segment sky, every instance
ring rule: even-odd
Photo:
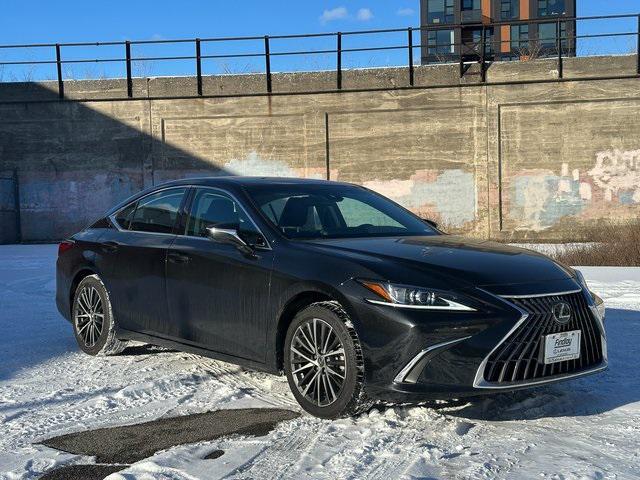
[[[87,0],[52,1],[48,0],[4,0],[0,22],[0,44],[51,43],[193,38],[327,32],[419,26],[419,0],[295,1],[271,0],[224,1],[184,0],[112,0],[99,2]],[[640,12],[640,0],[578,0],[578,16]],[[272,71],[334,68],[335,54],[273,57]],[[374,53],[349,53],[343,60],[345,68],[390,65],[406,62],[406,50],[390,50]],[[238,73],[263,71],[264,59],[247,57],[239,59],[209,59],[203,63],[204,73]],[[64,76],[70,78],[121,76],[124,72],[123,61],[107,64],[84,63],[64,66]],[[134,75],[190,74],[193,70],[193,60],[176,60],[169,62],[154,61],[134,62]],[[35,67],[0,66],[0,81],[22,80],[33,78],[55,78],[55,66],[43,65]],[[343,48],[406,44],[406,32],[396,34],[351,36],[343,38]],[[203,45],[203,54],[262,53],[265,42],[259,41],[208,43]],[[64,59],[83,58],[120,58],[124,56],[123,47],[64,47],[62,53]],[[335,38],[329,37],[312,40],[271,40],[271,52],[305,49],[335,49]],[[193,44],[169,45],[133,46],[133,57],[141,57],[193,55]],[[635,48],[635,43],[630,37],[584,41],[584,54],[624,51]],[[54,59],[55,52],[51,47],[27,50],[0,49],[0,61]],[[636,31],[636,21],[589,22],[579,26],[579,31]]]

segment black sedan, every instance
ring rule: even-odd
[[[581,274],[540,254],[500,244],[442,234],[431,221],[421,219],[390,200],[361,186],[317,180],[229,177],[175,181],[141,192],[112,209],[102,218],[60,244],[57,266],[57,306],[72,324],[80,349],[91,355],[119,354],[130,339],[179,349],[286,376],[295,397],[305,410],[320,417],[333,418],[356,414],[376,401],[410,402],[475,395],[538,385],[602,371],[607,365],[603,302],[589,291]]]

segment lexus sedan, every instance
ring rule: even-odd
[[[583,275],[540,254],[506,245],[443,234],[432,221],[422,219],[385,197],[360,186],[329,181],[273,178],[222,177],[176,181],[155,187],[131,197],[91,225],[60,244],[57,265],[57,307],[71,323],[80,349],[91,355],[112,355],[121,352],[130,339],[170,347],[277,374],[285,373],[295,398],[306,411],[323,418],[343,417],[363,411],[377,401],[409,403],[468,396],[535,386],[603,371],[607,365],[603,302],[587,288]]]

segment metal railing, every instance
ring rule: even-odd
[[[553,56],[557,57],[559,79],[563,77],[563,58],[568,54],[574,57],[578,41],[586,39],[623,37],[636,37],[636,52],[640,52],[640,14],[576,17],[562,16],[523,20],[514,20],[486,23],[467,22],[459,24],[431,24],[417,27],[306,34],[253,36],[157,40],[28,44],[12,45],[0,45],[0,51],[51,48],[55,53],[55,59],[45,60],[21,60],[0,61],[0,66],[39,65],[55,65],[59,99],[65,99],[63,65],[84,64],[124,63],[126,70],[127,97],[134,98],[132,62],[160,62],[193,61],[193,69],[196,79],[196,96],[203,96],[203,60],[250,58],[263,58],[266,93],[272,93],[272,58],[307,55],[335,55],[336,90],[342,90],[343,57],[347,54],[361,52],[406,51],[406,61],[397,66],[408,66],[407,84],[414,87],[414,49],[421,48],[421,58],[429,63],[430,52],[450,50],[442,56],[445,61],[459,61],[461,77],[465,74],[465,65],[474,61],[480,64],[481,82],[485,82],[488,62],[503,55],[502,44],[514,44],[548,41],[555,42],[555,52],[543,51],[541,56],[548,57]],[[541,24],[556,24],[555,36],[551,38],[529,38],[524,41],[507,39],[493,40],[489,33],[502,26],[537,25]],[[577,22],[634,18],[637,27],[634,31],[606,32],[577,35],[576,28]],[[146,45],[164,45],[193,44],[193,55],[143,56],[136,57],[132,56],[132,47]],[[314,38],[334,38],[335,48],[274,51],[271,42],[275,40],[296,40]],[[358,36],[402,33],[406,33],[406,43],[345,48],[343,44],[346,39]],[[82,47],[123,47],[125,57],[89,58],[64,58],[63,50]],[[228,53],[202,54],[203,44],[221,44],[227,42],[242,42],[261,41],[264,45],[262,51],[253,51],[242,53]],[[460,32],[464,29],[475,29],[481,30],[479,41],[465,42],[436,43],[428,41],[429,32],[445,30],[455,32],[461,38]],[[640,55],[637,56],[636,74],[640,76]],[[572,26],[565,29],[565,36],[561,35],[562,24]],[[415,43],[416,32],[420,37],[420,41]],[[573,45],[569,49],[563,45]]]

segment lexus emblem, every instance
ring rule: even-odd
[[[559,302],[554,305],[552,311],[555,321],[560,324],[565,324],[569,322],[571,318],[571,308],[569,304],[564,302]]]

